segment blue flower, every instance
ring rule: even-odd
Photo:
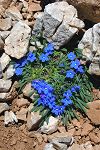
[[[34,62],[36,59],[35,54],[31,52],[30,51],[27,55],[27,60],[31,62]]]
[[[45,62],[49,60],[48,55],[47,55],[43,53],[42,53],[39,58],[42,62]]]
[[[80,88],[80,86],[76,85],[74,86],[76,91],[79,92]]]
[[[72,61],[70,67],[75,69],[79,69],[78,68],[80,64],[80,61],[77,59],[74,61]]]
[[[59,64],[59,67],[64,67],[64,63],[60,63],[62,64]]]
[[[68,70],[67,72],[66,70],[66,77],[68,78],[72,78],[70,79],[74,78],[75,74],[76,73],[72,70]]]
[[[15,69],[15,73],[17,76],[22,75],[23,69],[24,68],[19,68],[21,67]]]
[[[68,90],[64,92],[63,96],[67,98],[67,99],[71,99],[69,98],[73,95],[72,94],[71,90]]]
[[[71,53],[67,54],[68,59],[70,60],[74,60],[76,57],[76,56],[73,52],[69,52]]]
[[[83,66],[79,66],[76,71],[77,72],[79,72],[81,74],[85,73],[84,72]]]
[[[75,87],[74,86],[71,88],[71,92],[75,93],[76,91]]]
[[[65,105],[63,106],[67,106],[73,104],[72,100],[71,99],[67,99],[65,98],[60,101]]]
[[[48,55],[54,54],[53,53],[54,49],[54,45],[51,43],[50,43],[44,48],[44,52]]]
[[[55,106],[52,110],[52,114],[53,112],[56,116],[60,115],[59,116],[64,112],[65,108],[65,106],[61,105],[63,106],[56,105]]]
[[[26,57],[24,57],[19,60],[17,60],[15,65],[14,66],[15,68],[19,67],[23,67],[28,63]]]

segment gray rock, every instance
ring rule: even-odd
[[[4,100],[3,101],[6,99],[7,93],[3,92],[5,93],[0,93],[0,101]]]
[[[11,86],[12,82],[13,81],[9,80],[0,79],[0,91],[1,93],[6,92],[8,92]]]
[[[44,148],[43,150],[55,150],[57,149],[53,148],[53,144],[49,143],[47,143]]]
[[[30,37],[31,29],[29,26],[22,22],[17,22],[19,23],[16,23],[11,31],[11,33],[5,40],[5,45],[4,49],[7,54],[15,58],[19,59],[23,57],[27,52],[28,50],[28,46]]]
[[[7,38],[10,33],[10,31],[0,31],[1,38],[4,40]]]
[[[15,123],[13,122],[18,123],[18,121],[15,114],[11,111],[10,112],[6,111],[5,110],[4,123],[6,125],[8,125],[10,123]]]
[[[84,22],[79,19],[78,18],[77,14],[77,10],[72,6],[68,4],[69,3],[62,1],[64,2],[57,2],[50,4],[46,5],[44,11],[44,13],[41,17],[39,14],[39,20],[37,17],[36,22],[36,23],[33,29],[33,34],[36,34],[42,30],[43,30],[43,34],[44,36],[48,41],[53,43],[55,48],[58,49],[64,44],[68,42],[74,35],[77,32],[84,27]],[[41,24],[41,28],[40,26]]]
[[[0,79],[3,77],[1,64],[0,62]]]
[[[9,106],[7,103],[0,103],[0,114],[5,111],[8,110],[9,110],[10,107]]]
[[[18,7],[13,6],[9,7],[6,11],[6,16],[12,19],[13,20],[17,20],[18,21],[23,19],[23,18],[20,12],[17,8]]]
[[[3,71],[5,69],[11,60],[9,56],[6,54],[4,52],[0,59],[0,61],[2,69]]]
[[[48,123],[46,122],[44,122],[43,126],[41,128],[41,132],[47,134],[51,134],[56,131],[57,131],[59,122],[59,119],[57,118],[52,117],[54,116],[50,116]]]
[[[13,66],[14,65],[9,65],[9,66],[6,71],[5,74],[5,78],[7,79],[11,79],[9,78],[13,77],[15,70]]]
[[[67,149],[68,150],[84,150],[86,149],[81,146],[77,144],[73,144],[72,146]]]
[[[12,25],[12,20],[10,18],[6,18],[4,19],[0,19],[0,30],[2,31],[6,31],[10,29]]]
[[[40,112],[28,112],[27,121],[27,126],[28,130],[33,130],[38,128],[41,121],[42,116],[38,113]]]
[[[83,58],[87,60],[85,61],[90,61],[91,63],[89,70],[91,74],[93,74],[100,75],[100,23],[96,24],[91,28],[86,31],[83,37],[78,46],[78,48],[83,49],[82,54],[83,52]]]
[[[4,45],[4,43],[0,35],[0,49],[3,49]]]

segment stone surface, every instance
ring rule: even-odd
[[[20,99],[15,99],[14,102],[15,105],[20,108],[20,107],[27,106],[31,103],[27,100],[28,99],[22,98]]]
[[[13,77],[15,70],[13,66],[14,65],[9,65],[9,66],[6,71],[5,74],[5,78],[7,79],[11,79],[9,78]]]
[[[38,128],[41,120],[41,115],[39,115],[39,112],[28,112],[27,121],[27,126],[28,130],[33,130]]]
[[[11,111],[10,112],[6,111],[5,110],[4,123],[6,125],[8,125],[10,123],[15,123],[13,122],[17,123],[18,121],[15,114]]]
[[[17,112],[16,111],[16,116],[18,120],[25,121],[26,123],[27,119],[26,117],[28,110],[27,108],[21,108],[21,110]]]
[[[34,98],[33,92],[34,94],[34,90],[31,86],[31,83],[27,83],[29,84],[26,84],[25,88],[24,86],[22,93],[23,91],[24,96],[29,97],[32,99]]]
[[[57,149],[53,148],[53,144],[49,143],[47,143],[44,148],[43,150],[55,150]]]
[[[17,20],[18,21],[23,19],[21,14],[19,10],[16,8],[18,7],[13,6],[9,7],[6,11],[6,16],[12,19],[13,20]]]
[[[9,56],[6,54],[4,52],[0,59],[1,67],[3,71],[7,66],[11,60]]]
[[[40,4],[32,2],[29,3],[28,11],[30,12],[34,12],[41,11],[42,10],[42,6],[41,8]]]
[[[50,134],[56,131],[57,131],[59,121],[60,120],[51,116],[49,119],[48,124],[46,123],[48,122],[44,122],[43,126],[41,128],[41,132],[45,133],[46,134]]]
[[[10,33],[10,31],[0,31],[1,38],[4,40],[7,38]]]
[[[1,65],[1,62],[0,64],[0,80],[3,76],[3,73]]]
[[[4,45],[4,43],[0,35],[0,49],[3,49]]]
[[[100,143],[100,139],[95,133],[91,132],[89,135],[91,141],[97,144]]]
[[[5,41],[5,45],[4,49],[7,54],[15,58],[19,59],[25,55],[27,53],[28,49],[29,40],[31,31],[30,27],[25,24],[21,22],[17,22],[19,23],[16,23],[11,31],[11,34],[7,37]]]
[[[85,150],[85,148],[82,148],[84,147],[77,144],[73,144],[72,146],[67,149],[68,150]]]
[[[87,136],[89,133],[91,131],[95,128],[90,124],[86,122],[87,123],[84,123],[82,127],[83,129],[82,128],[81,136]]]
[[[0,114],[5,111],[8,110],[9,110],[10,107],[9,106],[7,103],[0,103]]]
[[[84,23],[79,18],[78,20],[77,11],[73,6],[70,5],[66,2],[55,2],[57,3],[48,4],[46,7],[45,5],[44,14],[40,15],[39,13],[39,18],[37,15],[37,19],[33,29],[33,34],[38,34],[42,28],[44,29],[43,33],[45,38],[50,42],[54,42],[53,43],[56,49],[59,49],[59,47],[66,43],[72,38],[74,34],[84,27]]]
[[[100,112],[100,100],[96,100],[98,101],[95,101],[88,103],[89,109],[87,110],[87,114],[88,118],[92,121],[92,123],[96,125],[100,125],[100,114],[99,116]]]
[[[78,46],[78,48],[83,49],[82,54],[83,52],[83,58],[87,59],[86,60],[91,62],[89,69],[89,72],[92,74],[100,75],[100,64],[99,66],[100,58],[100,48],[99,50],[100,44],[100,23],[99,23],[97,24],[96,24],[91,28],[86,31],[83,37]]]
[[[5,8],[7,8],[10,4],[12,1],[13,0],[0,0],[0,5],[1,5]]]
[[[12,25],[12,20],[10,18],[6,18],[4,19],[0,19],[0,30],[2,31],[6,31],[10,29]]]
[[[11,86],[12,82],[13,81],[9,80],[0,79],[0,92],[4,93],[2,92],[8,92]]]
[[[83,150],[85,147],[85,150],[94,150],[94,149],[90,141],[86,142],[86,143],[81,145],[82,148],[83,146]]]
[[[0,101],[4,100],[3,101],[6,99],[7,93],[0,93]]]

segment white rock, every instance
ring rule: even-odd
[[[60,120],[51,116],[49,119],[48,124],[46,123],[48,122],[44,122],[43,126],[41,128],[41,132],[45,133],[46,134],[50,134],[56,131],[57,131],[59,121]]]
[[[18,121],[15,114],[11,111],[10,112],[6,111],[5,110],[4,123],[6,125],[8,125],[10,123],[15,123],[13,122],[17,123]]]
[[[11,79],[9,78],[13,77],[15,70],[13,66],[14,65],[9,65],[9,66],[6,71],[5,73],[6,79]]]
[[[0,99],[1,101],[6,99],[7,93],[0,93]]]
[[[81,147],[85,148],[85,150],[94,150],[94,149],[90,141],[86,142],[85,144],[81,144]]]
[[[83,52],[83,59],[84,57],[87,61],[91,61],[91,64],[89,70],[91,74],[93,74],[100,75],[100,64],[99,66],[100,60],[100,23],[99,23],[97,24],[96,24],[91,28],[86,31],[83,37],[78,46],[78,48],[83,49],[82,54]]]
[[[43,150],[55,150],[57,149],[53,148],[53,144],[49,143],[47,143],[44,148]]]
[[[10,31],[0,31],[0,34],[3,40],[5,40],[8,36],[10,33]]]
[[[28,109],[26,108],[21,108],[20,111],[16,112],[16,116],[18,120],[25,121],[27,121],[26,114],[27,116]]]
[[[7,103],[0,103],[0,114],[5,111],[8,110],[9,110],[10,107],[9,106]]]
[[[2,69],[3,71],[5,69],[11,60],[9,56],[6,54],[4,52],[0,59],[0,61]]]
[[[13,20],[17,20],[18,21],[23,19],[23,18],[20,12],[17,8],[18,7],[13,6],[9,7],[6,11],[6,16],[12,19]]]
[[[4,43],[0,35],[0,49],[3,49],[4,45]]]
[[[1,66],[1,62],[0,64],[0,80],[3,76],[2,67]]]
[[[34,90],[31,86],[31,83],[27,83],[29,84],[26,84],[25,88],[24,86],[22,93],[23,91],[24,96],[29,97],[32,99],[33,99],[34,95],[33,97]]]
[[[28,112],[27,121],[27,126],[28,130],[33,130],[38,128],[41,120],[41,114],[40,116],[39,112]]]
[[[11,18],[7,18],[3,19],[0,19],[0,30],[5,31],[11,28],[12,24],[12,22]]]
[[[12,82],[13,81],[9,80],[0,79],[0,90],[1,94],[3,92],[8,92],[11,86]]]
[[[29,26],[24,23],[20,22],[16,23],[11,31],[11,34],[7,37],[5,41],[5,45],[4,49],[7,54],[15,58],[19,59],[23,57],[27,52],[28,50],[28,46],[30,37],[31,29]]]

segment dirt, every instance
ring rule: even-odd
[[[43,150],[43,148],[45,144],[45,142],[41,141],[40,143],[36,137],[29,137],[29,134],[25,126],[26,125],[11,125],[7,127],[4,126],[4,122],[2,120],[2,115],[0,118],[1,119],[0,122],[0,150]]]

